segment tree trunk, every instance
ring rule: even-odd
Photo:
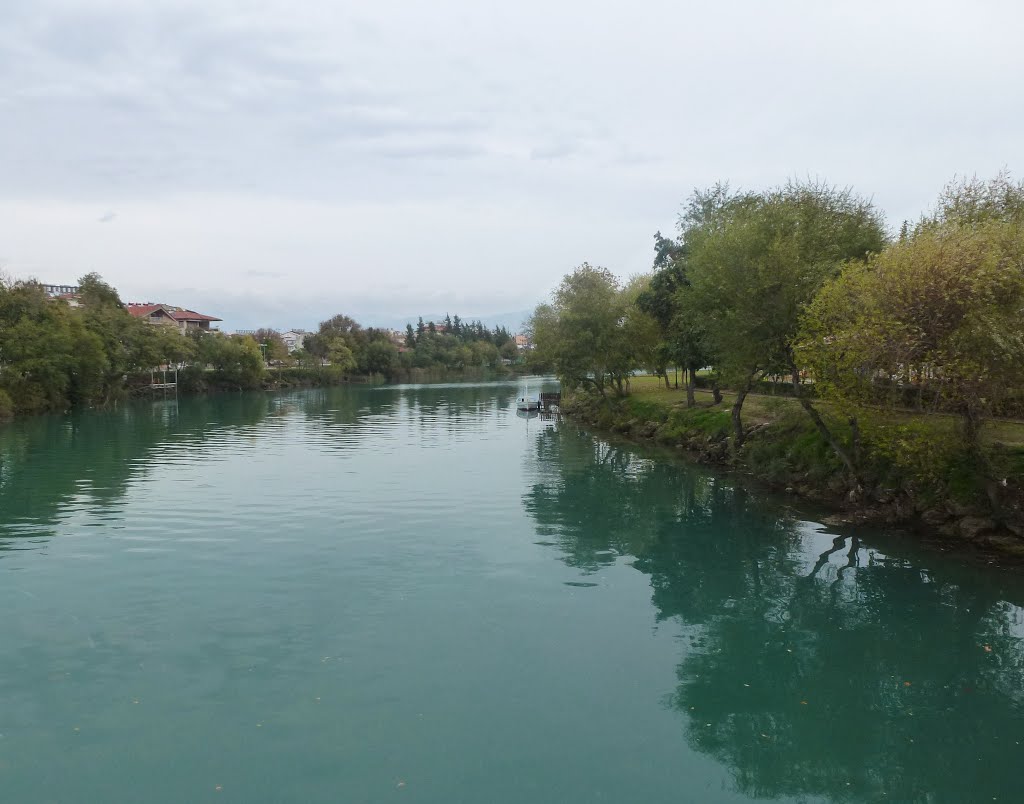
[[[695,373],[692,368],[687,370],[686,389],[686,402],[687,408],[693,408],[695,405],[695,396],[694,392],[695,382]]]
[[[805,411],[810,417],[821,435],[844,464],[855,483],[857,480],[857,474],[856,467],[849,453],[839,442],[810,401],[802,391],[799,376],[799,371],[794,361],[791,359],[790,363],[792,374],[792,382],[794,394]]]
[[[861,438],[858,417],[852,416],[848,419],[851,430],[851,438],[852,458],[855,466],[860,466],[862,457]]]
[[[722,401],[722,395],[717,378],[712,380],[712,391],[714,404],[720,404]]]
[[[973,405],[968,404],[963,408],[962,417],[962,421],[964,441],[967,449],[972,458],[980,464],[982,458],[982,454],[980,442],[980,436],[981,418],[977,410]]]
[[[745,436],[743,428],[741,414],[744,401],[751,388],[753,373],[737,391],[737,395],[731,410],[731,416],[734,436],[733,443],[733,449],[736,450],[742,445]]]
[[[667,369],[665,369],[662,374],[665,384],[666,390],[671,390],[671,387],[667,372]]]

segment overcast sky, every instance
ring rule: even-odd
[[[172,302],[225,318],[225,328],[310,326],[335,311],[378,322],[421,312],[480,315],[529,309],[580,261],[602,264],[625,276],[649,268],[654,230],[671,231],[681,203],[693,188],[722,180],[750,190],[809,175],[854,188],[874,198],[894,226],[921,213],[954,174],[992,175],[1002,167],[1024,171],[1024,4],[1006,1],[706,2],[535,2],[272,0],[245,3],[226,0],[1,0],[0,5],[0,265],[7,274],[58,284],[97,270],[129,300]]]

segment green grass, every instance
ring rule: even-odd
[[[956,440],[959,434],[959,423],[956,416],[944,413],[929,414],[897,410],[877,410],[870,413],[870,417],[876,424],[893,426],[910,425],[925,427],[934,438]],[[684,387],[665,389],[663,378],[645,375],[632,378],[630,399],[644,402],[645,409],[655,415],[658,408],[673,409],[681,406],[685,408],[686,396]],[[793,412],[800,412],[800,404],[795,398],[752,393],[747,396],[743,408],[743,422],[748,425],[776,422]],[[989,446],[1024,449],[1024,421],[1013,419],[993,419],[986,422],[981,431],[982,441]],[[695,389],[696,405],[707,407],[714,405],[711,390]],[[727,408],[733,404],[735,393],[722,390],[723,403],[720,407]],[[826,415],[832,409],[828,403],[817,401],[815,406]]]
[[[960,423],[954,415],[876,409],[860,414],[864,462],[861,467],[864,481],[883,489],[910,490],[924,506],[940,506],[947,500],[978,508],[986,508],[989,478],[1008,478],[1011,487],[1024,488],[1024,421],[1001,419],[987,421],[982,430],[986,466],[982,469],[967,454],[960,439]],[[751,393],[742,407],[744,426],[765,425],[746,441],[740,461],[752,474],[778,484],[800,484],[842,493],[845,468],[793,397]],[[631,379],[631,393],[616,416],[659,424],[654,438],[669,444],[688,442],[698,435],[716,440],[731,434],[730,410],[736,394],[724,390],[722,404],[714,405],[711,391],[696,389],[696,407],[687,409],[685,388],[666,388],[660,377],[642,376]],[[828,402],[816,402],[816,406],[840,441],[849,445],[852,438],[847,420]]]

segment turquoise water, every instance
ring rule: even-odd
[[[768,798],[797,801],[1019,801],[1024,732],[1024,587],[1019,574],[917,547],[913,539],[863,530],[826,528],[780,499],[654,453],[594,436],[572,425],[516,416],[517,385],[320,389],[285,395],[242,395],[133,405],[117,411],[27,420],[0,428],[0,766],[0,800],[14,802],[722,802]]]

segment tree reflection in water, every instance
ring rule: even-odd
[[[1022,584],[1014,575],[968,564],[939,554],[917,553],[881,534],[823,534],[822,529],[781,514],[779,502],[741,488],[730,480],[599,440],[566,424],[540,432],[537,442],[538,479],[523,501],[542,535],[560,549],[565,563],[594,574],[620,556],[634,556],[633,566],[650,577],[657,619],[678,622],[685,636],[677,687],[667,700],[687,717],[690,745],[728,765],[741,792],[758,797],[823,795],[835,800],[1010,800],[1018,794],[1014,763],[1024,749],[1024,674]]]

